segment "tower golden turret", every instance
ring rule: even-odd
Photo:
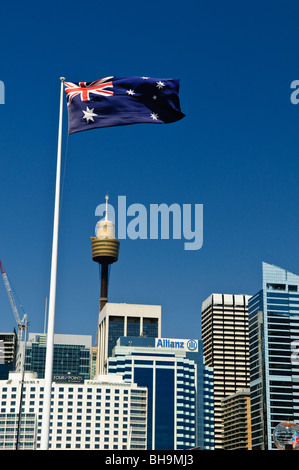
[[[111,221],[108,220],[108,196],[106,196],[106,210],[105,219],[100,220],[97,224],[96,229],[96,237],[91,237],[92,260],[101,265],[101,283],[100,306],[100,312],[108,300],[108,266],[118,260],[120,242],[115,237],[115,224]]]

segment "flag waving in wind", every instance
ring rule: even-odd
[[[107,77],[90,83],[84,82],[74,83],[65,81],[65,91],[67,98],[69,121],[69,134],[96,128],[142,123],[154,123],[158,124],[171,123],[179,120],[186,116],[180,111],[179,92],[179,79],[164,79],[144,77],[127,77],[123,78]]]

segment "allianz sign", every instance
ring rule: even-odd
[[[179,349],[192,352],[198,352],[198,340],[194,340],[188,339],[190,340],[182,339],[174,339],[156,338],[155,341],[155,346],[156,348],[160,348],[167,349],[165,348]]]

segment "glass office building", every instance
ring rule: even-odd
[[[54,341],[53,364],[53,374],[67,374],[78,375],[85,379],[90,378],[90,362],[92,337],[83,335],[60,335],[54,334]],[[40,334],[30,334],[26,346],[25,371],[35,372],[38,378],[43,378],[45,373],[46,351],[46,335]]]
[[[261,290],[249,300],[248,308],[249,316],[250,373],[252,445],[252,450],[270,450],[275,448],[272,436],[275,426],[283,421],[293,421],[298,422],[299,416],[299,276],[279,267],[265,263],[262,266],[263,277]]]
[[[196,447],[203,449],[214,449],[213,408],[213,374],[211,368],[204,367],[201,341],[174,340],[157,338],[120,337],[113,352],[113,357],[109,357],[109,374],[118,374],[123,376],[125,382],[134,383],[148,389],[147,442],[147,450],[165,450],[188,449]]]

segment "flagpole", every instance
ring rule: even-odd
[[[47,338],[46,359],[45,372],[44,395],[43,413],[41,435],[41,450],[47,450],[49,443],[50,416],[53,362],[54,338],[55,301],[56,297],[57,260],[58,246],[59,209],[60,201],[60,186],[61,164],[62,123],[63,107],[63,88],[65,78],[61,77],[60,103],[58,141],[57,156],[56,183],[55,198],[54,220],[53,231],[52,254],[51,272],[48,319]]]

